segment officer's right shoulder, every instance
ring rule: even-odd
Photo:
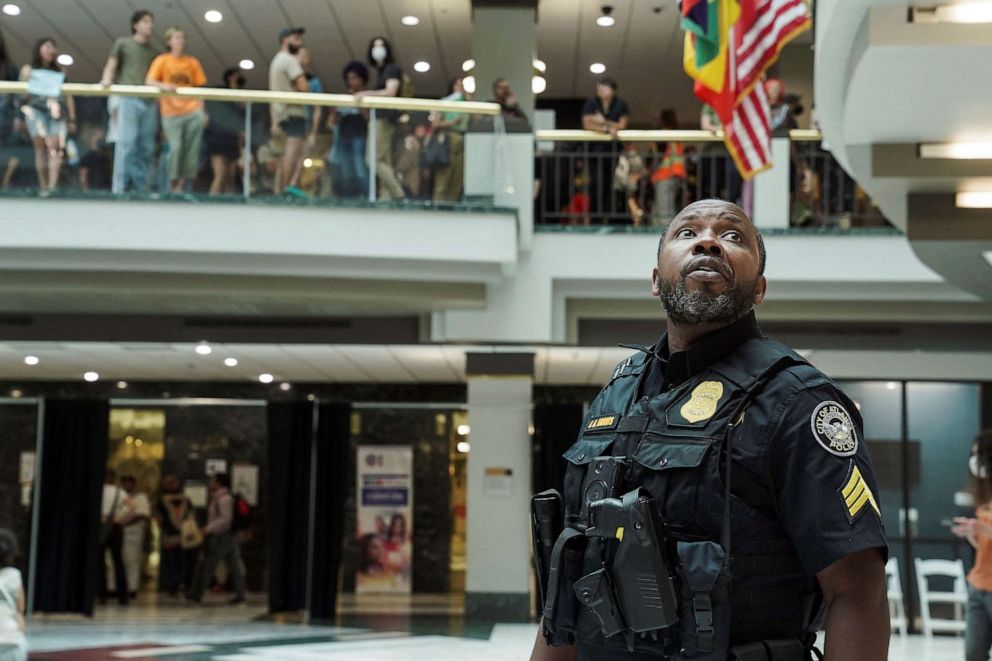
[[[604,386],[609,386],[619,379],[639,376],[643,371],[648,358],[648,353],[645,351],[638,351],[616,365],[609,380]]]

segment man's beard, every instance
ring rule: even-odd
[[[757,287],[757,280],[734,287],[716,296],[707,295],[704,291],[688,291],[686,285],[687,275],[681,275],[675,284],[663,281],[660,288],[660,302],[668,317],[674,324],[690,326],[705,323],[729,324],[739,319],[752,309]]]
[[[301,46],[294,45],[292,44],[288,44],[288,52],[292,55],[297,55],[301,47]]]

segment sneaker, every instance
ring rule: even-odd
[[[306,193],[301,189],[296,186],[288,186],[283,190],[283,194],[290,197],[302,198],[304,199],[308,197]]]

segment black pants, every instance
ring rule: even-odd
[[[125,606],[128,602],[128,585],[122,552],[123,540],[123,528],[118,525],[111,525],[105,536],[99,559],[100,571],[100,580],[99,593],[103,601],[108,596],[105,553],[109,550],[111,556],[114,572],[116,589],[119,603]]]

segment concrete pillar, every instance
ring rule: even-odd
[[[467,528],[466,616],[484,618],[491,621],[524,619],[529,616],[530,592],[530,554],[529,503],[531,495],[531,441],[529,433],[531,418],[534,357],[533,353],[468,353],[467,361],[469,422],[470,426],[468,463]]]
[[[473,0],[472,57],[475,61],[476,99],[485,101],[491,98],[491,83],[497,78],[506,78],[515,93],[521,108],[529,117],[533,117],[534,101],[531,85],[536,45],[537,0]]]
[[[773,167],[755,176],[753,180],[754,189],[753,204],[753,213],[755,225],[760,228],[768,228],[787,229],[790,224],[790,199],[789,188],[791,141],[787,138],[772,138],[772,157]]]

